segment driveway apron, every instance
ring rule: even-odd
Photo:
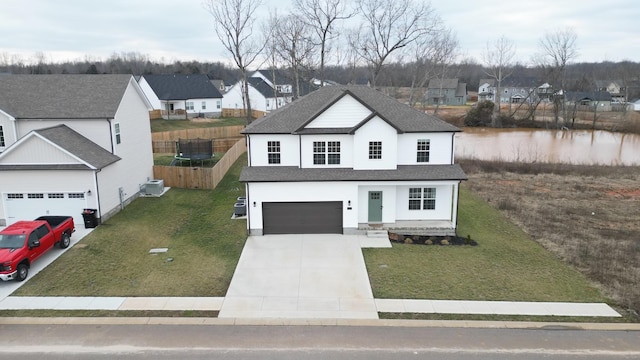
[[[302,235],[278,235],[250,236],[247,240],[219,314],[219,318],[319,318],[342,319],[378,319],[377,312],[360,245],[365,235],[340,235],[326,234],[314,235],[304,234]]]

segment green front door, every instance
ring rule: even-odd
[[[382,191],[368,191],[368,222],[382,222]]]

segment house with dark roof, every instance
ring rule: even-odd
[[[565,101],[568,106],[577,110],[590,111],[611,111],[612,107],[612,95],[606,91],[593,91],[589,92],[573,91],[567,91],[565,95]]]
[[[248,77],[249,95],[251,103],[252,110],[267,113],[282,107],[292,101],[292,94],[280,92],[275,88],[270,85],[260,77]],[[223,100],[223,109],[244,109],[242,86],[242,81],[235,83],[224,95]]]
[[[549,99],[553,94],[553,88],[547,83],[540,85],[542,82],[536,78],[528,77],[513,76],[502,80],[500,86],[500,103],[505,104],[535,103],[542,99]],[[480,79],[478,89],[478,101],[496,101],[497,83],[496,79]]]
[[[467,101],[467,88],[466,83],[459,82],[459,79],[431,79],[428,84],[425,99],[428,105],[465,105]]]
[[[0,88],[0,225],[7,225],[22,219],[33,219],[42,215],[72,215],[79,227],[83,222],[83,209],[94,209],[98,221],[106,219],[120,210],[139,195],[141,186],[153,177],[153,159],[148,112],[151,106],[132,75],[7,75],[1,77]]]
[[[188,75],[178,74],[160,74],[158,75],[143,75],[139,81],[140,86],[152,105],[154,110],[161,110],[162,117],[166,119],[181,119],[197,117],[220,117],[222,112],[222,95],[216,86],[212,84],[208,76],[203,74],[192,74]]]
[[[602,92],[606,92],[610,94],[612,103],[623,104],[627,102],[627,86],[623,80],[595,80],[595,91]]]
[[[460,182],[467,178],[460,166],[454,163],[455,134],[461,130],[437,118],[403,104],[370,87],[354,86],[326,86],[253,122],[244,129],[248,148],[248,166],[242,169],[240,180],[246,185],[248,233],[252,235],[322,233],[357,234],[373,229],[421,229],[424,233],[435,235],[454,234],[457,226],[458,191]]]

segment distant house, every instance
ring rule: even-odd
[[[606,92],[610,94],[612,103],[623,104],[627,102],[626,95],[627,90],[624,81],[620,80],[595,80],[595,91],[602,92]]]
[[[160,75],[143,75],[139,81],[140,86],[152,105],[154,110],[160,110],[164,119],[203,117],[220,117],[222,110],[222,95],[218,89],[211,83],[207,75],[201,74],[188,75],[176,74],[162,74]]]
[[[258,111],[267,113],[283,106],[292,101],[292,93],[280,93],[261,77],[248,77],[249,95],[252,111]],[[239,81],[230,88],[224,95],[222,105],[224,109],[244,109],[242,88],[243,90],[242,81]]]
[[[96,218],[104,220],[116,213],[140,194],[141,186],[153,177],[153,157],[148,112],[152,108],[135,79],[130,75],[3,75],[0,83],[0,225],[8,225],[20,219],[32,219],[42,215],[66,215],[74,217],[78,227],[83,223],[83,209],[95,209]]]
[[[547,84],[539,86],[540,82],[536,78],[528,77],[509,77],[501,81],[500,86],[500,92],[499,96],[501,104],[534,103],[538,101],[541,94],[548,98],[552,92],[552,88]],[[487,100],[495,102],[497,97],[497,81],[494,79],[481,79],[479,83],[478,100],[480,101]],[[550,94],[546,94],[548,90]]]
[[[576,107],[582,110],[593,110],[597,108],[597,111],[611,111],[612,97],[608,92],[604,91],[582,92],[575,92],[567,91],[565,95],[565,100],[568,105]]]
[[[465,105],[467,101],[467,88],[466,83],[459,82],[458,79],[433,79],[429,81],[425,98],[428,105]]]
[[[632,110],[636,111],[640,111],[640,99],[634,99],[636,100],[632,100],[630,103]]]

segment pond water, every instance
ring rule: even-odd
[[[557,163],[615,165],[640,165],[640,135],[587,130],[570,130],[520,129],[464,128],[462,133],[456,134],[456,158],[473,158],[483,160],[495,160]]]

